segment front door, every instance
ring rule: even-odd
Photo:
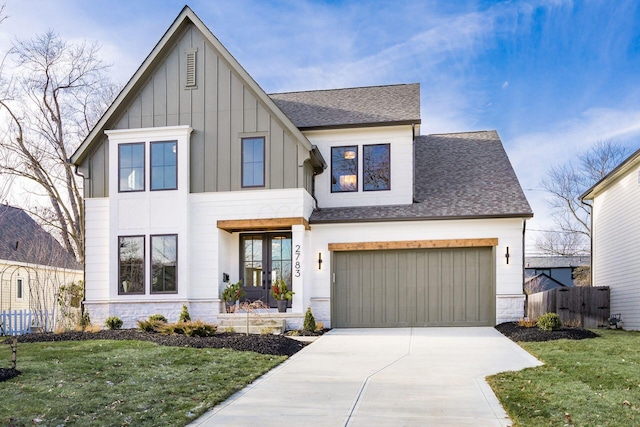
[[[273,233],[241,234],[241,268],[240,275],[243,285],[243,289],[246,293],[245,300],[252,301],[261,300],[272,307],[276,307],[276,302],[271,296],[269,291],[273,282],[282,278],[292,290],[292,255],[291,232],[274,232]]]

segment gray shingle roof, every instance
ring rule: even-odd
[[[82,270],[82,265],[75,260],[58,242],[29,216],[26,212],[21,209],[5,205],[0,205],[0,261],[17,262],[41,265],[78,270]]]
[[[313,212],[309,223],[431,219],[498,217],[531,217],[533,213],[520,185],[496,131],[482,131],[422,136],[416,138],[414,145],[415,168],[414,173],[414,203],[406,205],[333,208],[322,208]]]
[[[413,123],[420,123],[420,90],[419,83],[411,84],[324,90],[270,94],[269,96],[297,127],[303,130],[306,129],[332,127],[345,127],[363,125]]]

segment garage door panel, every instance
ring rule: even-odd
[[[494,317],[495,291],[493,267],[494,257],[492,248],[462,248],[458,249],[435,249],[339,252],[334,253],[335,279],[332,292],[333,322],[338,327],[388,327],[411,326],[492,325]]]

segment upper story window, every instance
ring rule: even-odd
[[[363,191],[369,191],[390,190],[390,144],[377,144],[375,145],[365,145],[363,148]]]
[[[144,178],[145,172],[144,167],[145,161],[144,156],[145,148],[145,143],[127,143],[118,145],[119,179],[119,191],[123,192],[144,191],[145,185]]]
[[[358,146],[344,146],[342,147],[331,147],[331,192],[353,192],[358,191]]]
[[[150,237],[151,241],[151,293],[173,293],[177,292],[177,252],[178,248],[177,241],[177,235],[154,235]]]
[[[118,249],[119,263],[119,268],[118,295],[135,294],[144,294],[144,266],[145,236],[127,236],[125,237],[119,237],[119,245]]]
[[[250,138],[242,138],[241,142],[242,158],[242,187],[264,187],[265,183],[265,137],[252,137]]]
[[[150,146],[151,148],[151,190],[173,190],[177,189],[177,141],[169,141],[167,142],[151,142]]]

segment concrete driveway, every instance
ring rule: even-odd
[[[495,328],[473,328],[336,329],[331,331],[255,382],[191,424],[191,426],[444,426],[510,426],[511,422],[483,377],[496,373],[541,365],[539,361],[494,329]]]

